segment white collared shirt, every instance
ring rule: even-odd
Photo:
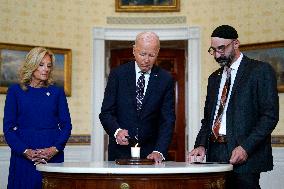
[[[229,92],[225,106],[222,117],[219,132],[220,135],[226,135],[226,115],[227,109],[230,99],[231,93],[234,83],[238,69],[239,66],[243,57],[243,54],[241,53],[238,59],[230,66],[231,70],[231,83]],[[214,119],[212,123],[212,129],[214,125],[214,121],[218,113],[218,111],[220,104],[222,91],[226,81],[226,71],[227,70],[223,69],[222,78],[220,84],[219,90],[218,99],[215,111]]]
[[[145,78],[145,82],[144,93],[143,92],[144,96],[145,96],[145,95],[149,81],[151,70],[150,70],[144,74]],[[138,81],[138,80],[141,75],[141,71],[137,64],[136,60],[135,62],[135,66],[136,80],[136,86]]]

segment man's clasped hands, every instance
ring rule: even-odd
[[[52,146],[52,147],[40,149],[32,150],[34,149],[26,149],[24,152],[25,157],[35,163],[34,164],[34,165],[41,164],[46,164],[52,157],[58,153],[58,149],[57,151],[56,147]]]

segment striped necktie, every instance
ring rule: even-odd
[[[136,102],[137,106],[136,107],[137,111],[140,111],[142,107],[142,103],[144,96],[145,80],[145,75],[144,77],[145,72],[140,72],[141,74],[139,78],[138,79],[136,87],[136,100],[137,104]]]
[[[228,96],[230,88],[231,82],[231,68],[226,67],[226,81],[224,86],[222,92],[220,103],[217,115],[215,119],[214,124],[212,130],[213,133],[216,139],[218,138],[220,126],[221,126],[221,122],[222,116],[224,112],[224,110]]]

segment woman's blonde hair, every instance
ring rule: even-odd
[[[52,64],[52,68],[50,73],[49,76],[48,80],[44,82],[44,86],[46,87],[52,84],[53,84],[52,73],[53,68],[55,60],[55,57],[53,53],[49,50],[43,47],[36,47],[30,50],[30,51],[26,56],[25,62],[23,64],[19,72],[19,82],[22,89],[26,91],[27,89],[27,84],[28,86],[31,82],[33,73],[38,67],[45,55],[49,55],[51,59]]]

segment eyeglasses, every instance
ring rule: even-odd
[[[226,49],[234,40],[232,40],[229,44],[225,45],[218,46],[217,48],[211,47],[208,49],[208,52],[210,55],[214,55],[216,52],[220,53],[224,53]]]

